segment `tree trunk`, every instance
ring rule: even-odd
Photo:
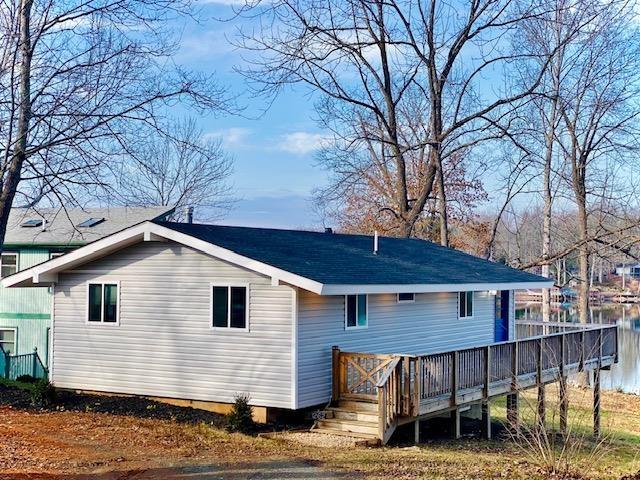
[[[578,251],[579,273],[579,281],[578,302],[580,322],[584,324],[589,323],[589,295],[590,291],[589,278],[589,247],[586,241],[588,237],[588,228],[586,206],[584,196],[580,196],[578,203],[578,217],[579,239],[583,242]]]
[[[26,154],[31,116],[31,67],[32,53],[30,33],[30,19],[33,0],[22,0],[19,13],[20,17],[20,51],[18,120],[16,131],[17,136],[15,141],[12,145],[13,150],[10,163],[5,173],[2,190],[0,194],[0,249],[4,242],[4,238],[9,215],[21,176],[22,166],[26,158]]]
[[[439,159],[437,168],[438,176],[438,208],[440,227],[440,242],[442,246],[448,247],[449,243],[448,226],[446,193],[441,161]]]

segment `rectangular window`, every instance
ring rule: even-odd
[[[118,283],[109,282],[111,283],[88,283],[88,308],[87,321],[93,323],[100,323],[117,324],[119,319]]]
[[[1,271],[0,273],[2,278],[15,274],[18,270],[18,252],[3,252],[0,259]]]
[[[411,303],[415,302],[415,294],[413,293],[398,293],[397,298],[397,303]]]
[[[244,330],[248,329],[248,288],[246,285],[242,286],[233,285],[225,286],[220,286],[212,285],[211,300],[212,327],[216,329],[219,328],[228,328]]]
[[[467,292],[458,292],[458,314],[459,318],[468,318],[473,317],[473,304],[474,292],[469,291]]]
[[[0,329],[0,345],[4,351],[8,355],[16,355],[16,329]]]
[[[347,295],[345,298],[345,324],[347,329],[356,328],[366,328],[368,324],[367,315],[367,295]]]

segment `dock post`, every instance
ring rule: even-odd
[[[569,401],[567,385],[567,376],[561,376],[559,380],[560,411],[559,412],[560,430],[560,434],[565,438],[567,434],[567,421],[568,415]]]
[[[419,419],[416,419],[414,423],[414,442],[416,445],[420,443],[420,423]]]
[[[482,433],[482,437],[488,440],[492,438],[491,424],[491,420],[490,405],[488,401],[482,403],[482,418],[481,423]]]
[[[452,437],[457,440],[461,438],[460,414],[459,408],[456,408],[451,411],[451,429]]]
[[[594,370],[594,384],[593,399],[594,403],[593,418],[593,431],[596,438],[600,437],[601,430],[600,429],[600,365]]]
[[[519,394],[517,393],[507,394],[507,420],[511,428],[519,429]]]

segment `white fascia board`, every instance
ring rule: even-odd
[[[320,293],[323,285],[317,282],[246,257],[229,250],[191,236],[151,222],[145,222],[99,240],[56,258],[15,274],[2,280],[2,285],[6,287],[18,287],[33,286],[52,283],[53,275],[98,258],[131,244],[143,241],[171,240],[246,269],[271,277],[274,282],[285,282],[315,293]]]
[[[103,238],[60,256],[19,272],[3,279],[1,283],[3,287],[14,287],[33,286],[44,284],[51,284],[57,273],[62,271],[71,269],[73,266],[83,264],[142,240],[145,231],[151,223],[145,222]]]
[[[285,282],[312,292],[319,294],[324,286],[322,283],[309,279],[238,254],[232,251],[188,235],[157,224],[150,224],[152,233],[173,241],[180,243],[225,261],[272,278],[274,282]]]
[[[324,285],[319,295],[375,294],[404,293],[434,293],[468,291],[507,290],[515,290],[545,288],[550,288],[554,286],[554,281],[542,281],[538,282],[493,283],[444,284],[409,284],[369,285]]]

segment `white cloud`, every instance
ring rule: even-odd
[[[326,135],[318,133],[302,132],[292,132],[281,136],[281,140],[276,146],[277,149],[290,153],[304,155],[320,149],[329,139]]]
[[[206,139],[220,139],[225,147],[236,147],[243,146],[247,138],[249,137],[251,130],[247,128],[237,127],[231,127],[206,133],[202,136]]]

